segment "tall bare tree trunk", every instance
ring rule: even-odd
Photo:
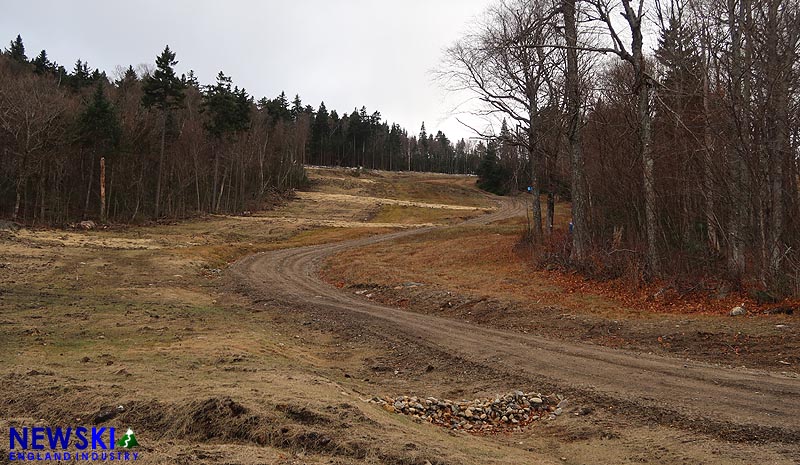
[[[223,195],[225,188],[225,182],[227,178],[227,167],[226,167],[223,174],[220,187],[220,190],[215,203],[214,208],[215,213],[219,211],[222,200]],[[216,192],[213,194],[217,195]]]
[[[91,190],[94,179],[93,178],[94,173],[93,170],[94,166],[93,159],[93,153],[90,158],[91,162],[90,163],[90,170],[88,179],[86,196],[85,200],[84,209],[83,215],[82,216],[85,220],[89,211],[90,198],[91,194]]]
[[[728,26],[731,36],[731,86],[730,90],[732,110],[737,125],[738,139],[737,149],[728,155],[728,169],[730,181],[729,196],[731,204],[731,214],[728,224],[727,239],[729,252],[728,257],[728,271],[739,279],[744,273],[745,264],[744,255],[744,234],[746,210],[744,196],[744,183],[745,157],[749,150],[749,123],[748,112],[745,106],[749,103],[749,98],[744,98],[743,93],[748,94],[745,90],[742,68],[742,25],[745,18],[744,11],[747,7],[747,0],[741,0],[737,11],[737,0],[728,0]]]
[[[105,158],[101,156],[100,163],[100,218],[101,222],[105,223],[107,219],[106,208],[106,173]]]
[[[785,247],[783,243],[784,223],[784,206],[783,195],[784,165],[791,156],[791,145],[789,127],[789,115],[790,109],[789,98],[790,86],[788,73],[793,63],[792,54],[787,52],[789,59],[783,60],[779,53],[779,35],[778,0],[768,0],[767,12],[767,71],[766,80],[772,84],[768,100],[767,131],[769,139],[767,143],[769,164],[768,179],[770,196],[769,235],[767,262],[764,267],[767,274],[767,282],[773,282],[778,274]]]
[[[46,185],[45,181],[46,177],[43,173],[40,177],[39,188],[40,203],[39,208],[40,208],[39,215],[39,222],[45,222],[46,200]]]
[[[639,124],[638,142],[637,146],[643,165],[643,175],[645,202],[645,212],[648,264],[653,275],[658,277],[661,273],[661,268],[657,245],[658,231],[658,222],[656,212],[656,195],[654,181],[654,160],[651,145],[651,130],[650,97],[651,87],[644,69],[644,59],[642,54],[640,68],[637,72],[641,80],[638,84],[638,102],[637,109]]]
[[[213,185],[211,197],[211,208],[213,213],[216,213],[218,209],[219,203],[217,199],[217,191],[219,187],[219,164],[220,156],[219,151],[220,149],[218,145],[214,149],[214,164]],[[222,144],[218,139],[217,144]]]
[[[109,179],[107,192],[106,215],[114,217],[117,215],[117,203],[113,202],[114,198],[114,175],[114,170],[112,165],[108,179]],[[113,213],[111,210],[111,207],[113,203],[114,207]]]
[[[16,182],[15,195],[15,204],[12,219],[16,221],[19,219],[19,213],[21,205],[21,201],[22,183],[21,179]]]
[[[658,221],[656,211],[656,196],[654,180],[654,161],[651,144],[651,132],[652,120],[650,104],[652,85],[651,79],[648,75],[643,48],[642,13],[641,4],[638,12],[634,11],[629,0],[623,0],[625,14],[632,36],[632,43],[630,60],[633,66],[635,75],[635,91],[637,98],[637,119],[638,125],[636,149],[643,166],[643,177],[645,212],[645,223],[647,246],[647,260],[650,271],[653,276],[659,276],[661,272],[661,265],[657,247],[658,233]]]
[[[193,148],[192,152],[195,172],[194,181],[195,186],[196,202],[196,210],[198,213],[202,211],[201,198],[199,178],[200,172],[198,164],[198,157],[196,148]]]
[[[709,63],[708,52],[703,50],[704,69],[703,70],[703,136],[704,140],[703,155],[703,194],[707,235],[710,247],[715,253],[720,253],[720,245],[717,226],[713,172],[713,168],[714,164],[712,156],[713,152],[713,141],[710,122],[710,102]]]
[[[580,83],[577,43],[576,0],[563,0],[562,7],[565,25],[564,31],[567,48],[566,53],[567,57],[566,88],[567,112],[569,117],[568,134],[569,149],[571,161],[571,177],[572,221],[573,227],[571,259],[578,262],[585,260],[589,247],[588,220],[587,216],[588,202],[587,190],[585,183],[581,133],[582,129]]]
[[[530,117],[530,123],[528,131],[528,149],[531,173],[532,195],[532,215],[533,219],[532,238],[536,243],[542,236],[542,220],[541,195],[541,189],[539,173],[539,162],[538,151],[536,148],[536,126],[537,112],[533,106],[531,106]]]
[[[162,177],[165,154],[166,124],[167,126],[167,113],[164,109],[162,117],[162,130],[160,148],[160,154],[157,177],[157,181],[155,202],[154,217],[159,219],[160,211],[161,190],[162,184]]]

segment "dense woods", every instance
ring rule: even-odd
[[[274,194],[305,183],[304,164],[461,173],[474,173],[486,146],[462,140],[454,144],[442,133],[428,134],[423,123],[419,135],[410,135],[401,126],[383,121],[379,112],[369,112],[364,108],[340,115],[321,103],[317,109],[303,103],[298,95],[291,102],[283,91],[275,99],[255,99],[221,71],[211,85],[201,85],[193,73],[177,75],[177,54],[167,47],[156,58],[155,65],[121,68],[113,78],[78,59],[71,71],[51,61],[44,49],[34,58],[28,58],[22,38],[18,35],[0,57],[0,216],[35,224],[62,224],[83,219],[124,222],[191,216],[200,213],[237,213],[257,209]]]
[[[475,112],[515,128],[485,135],[499,143],[496,162],[506,168],[492,171],[504,182],[519,186],[518,177],[532,182],[534,193],[561,194],[572,201],[573,230],[567,238],[550,237],[550,216],[543,215],[538,195],[533,199],[533,237],[542,258],[602,276],[629,275],[635,278],[684,277],[696,289],[712,288],[722,281],[761,288],[769,298],[800,293],[800,199],[798,163],[800,136],[800,63],[800,2],[793,0],[619,0],[507,0],[496,3],[466,37],[448,50],[440,74],[449,89],[471,91],[482,104]]]

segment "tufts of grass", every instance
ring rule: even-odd
[[[449,224],[459,222],[477,216],[481,212],[475,211],[452,210],[437,208],[438,209],[403,205],[383,205],[377,214],[372,218],[372,222],[378,223],[401,224]]]

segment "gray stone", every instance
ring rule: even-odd
[[[730,313],[730,316],[734,317],[737,316],[742,316],[747,314],[747,310],[745,309],[744,304],[741,305],[733,308]]]

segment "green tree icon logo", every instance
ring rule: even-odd
[[[117,440],[117,445],[124,448],[130,449],[139,445],[135,437],[133,429],[128,428],[126,433],[118,442]]]

